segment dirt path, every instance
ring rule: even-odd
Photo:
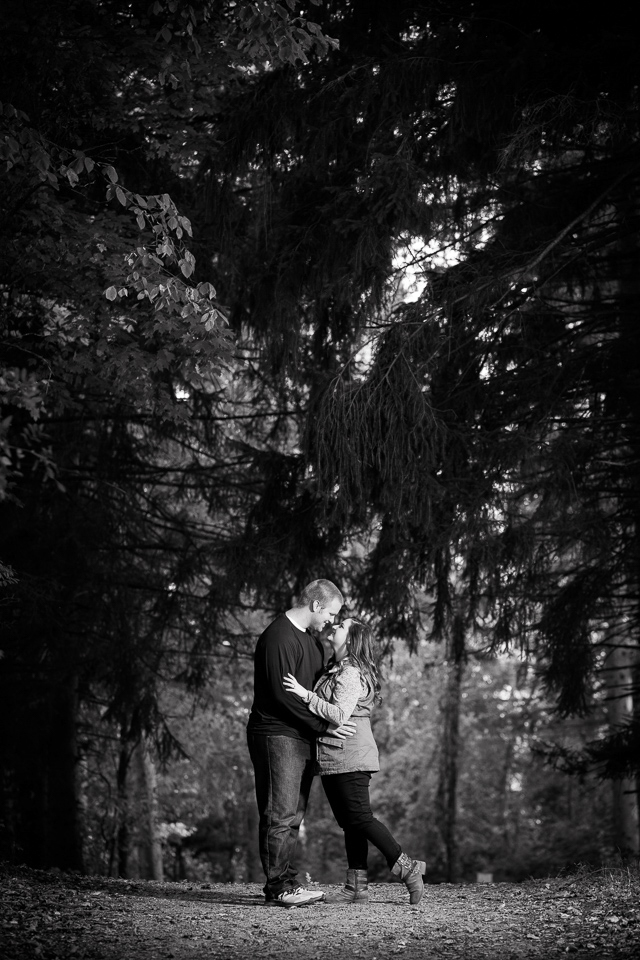
[[[513,958],[637,958],[640,954],[640,878],[619,872],[617,876],[602,874],[517,884],[429,886],[419,907],[409,907],[404,887],[399,884],[374,884],[368,906],[333,906],[326,904],[294,909],[265,906],[258,885],[163,883],[87,878],[4,867],[0,872],[0,957],[4,960],[134,960],[196,960],[200,958],[273,958],[279,960],[341,960],[345,958],[427,960],[431,958],[506,960]]]

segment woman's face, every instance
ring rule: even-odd
[[[346,653],[346,647],[348,634],[352,619],[346,619],[334,625],[329,639],[336,658],[340,660]]]

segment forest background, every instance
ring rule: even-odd
[[[0,303],[0,752],[0,856],[15,863],[126,876],[258,881],[256,818],[244,730],[251,698],[251,652],[259,631],[312,578],[327,576],[343,588],[349,608],[373,620],[380,643],[385,696],[374,725],[384,765],[374,787],[375,810],[428,866],[429,880],[517,879],[638,854],[639,678],[638,186],[638,39],[621,4],[592,12],[580,5],[365,0],[220,2],[80,0],[2,0]],[[315,787],[300,859],[314,880],[338,880],[342,841]]]

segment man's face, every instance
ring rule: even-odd
[[[328,605],[324,606],[318,601],[313,601],[312,608],[312,617],[310,625],[316,631],[321,632],[325,627],[334,623],[335,619],[339,613],[342,605],[338,599],[333,599]]]

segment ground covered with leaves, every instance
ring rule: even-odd
[[[636,871],[585,871],[573,876],[515,884],[431,885],[419,907],[410,906],[403,884],[374,884],[369,904],[345,906],[322,903],[310,907],[289,909],[265,905],[259,885],[126,881],[0,866],[0,956],[5,960],[94,960],[218,958],[304,958],[351,957],[384,960],[389,957],[424,958],[477,958],[481,960],[566,957],[635,958],[640,954],[640,874]]]

